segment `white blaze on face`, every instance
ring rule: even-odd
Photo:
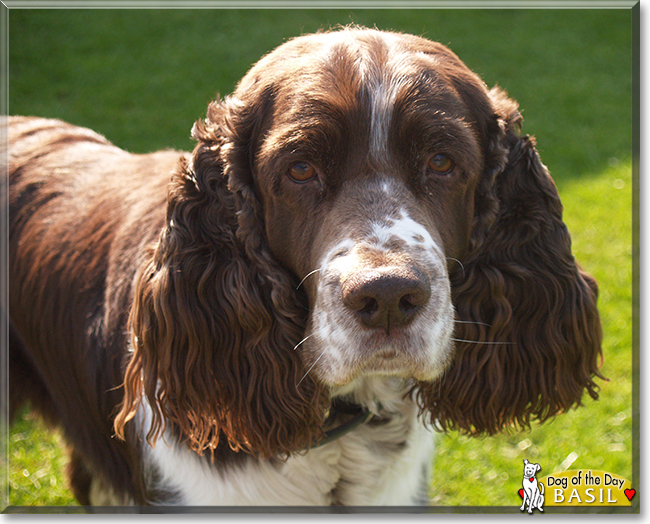
[[[381,159],[385,158],[388,151],[390,125],[393,120],[395,107],[399,94],[407,86],[420,78],[422,70],[414,65],[414,56],[421,56],[423,63],[429,64],[436,59],[427,54],[404,47],[400,35],[382,34],[381,40],[373,41],[370,45],[361,43],[350,34],[350,38],[344,39],[347,51],[354,59],[357,74],[368,98],[370,123],[369,156]],[[326,46],[323,52],[326,58],[325,65],[332,62],[332,48]],[[337,54],[340,47],[336,46]]]
[[[384,50],[381,67],[377,67],[373,58],[366,58],[368,64],[375,64],[375,66],[366,64],[365,60],[361,60],[359,71],[362,77],[364,85],[368,86],[368,94],[370,98],[370,154],[379,157],[385,154],[388,149],[388,136],[397,98],[404,85],[406,78],[404,74],[412,57],[399,49],[399,41],[392,42],[390,36],[382,41],[387,46]]]
[[[371,116],[370,139],[370,152],[374,155],[379,155],[383,154],[387,151],[388,139],[388,134],[393,112],[395,102],[400,86],[398,82],[390,81],[385,78],[377,78],[376,85],[371,88]]]

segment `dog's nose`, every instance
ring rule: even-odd
[[[405,325],[411,322],[422,308],[428,303],[431,293],[429,277],[421,271],[412,267],[388,267],[384,268],[375,268],[358,271],[347,277],[342,284],[341,288],[343,304],[366,326],[370,328],[382,328],[389,332],[391,328]]]

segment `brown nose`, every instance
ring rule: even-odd
[[[376,268],[359,271],[348,277],[342,284],[342,300],[345,306],[354,313],[365,326],[372,328],[382,328],[389,332],[392,327],[405,325],[412,321],[420,310],[428,303],[431,294],[429,278],[422,272],[414,268]]]

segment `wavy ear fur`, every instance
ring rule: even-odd
[[[455,359],[450,369],[435,383],[420,384],[420,407],[430,411],[432,420],[443,428],[458,429],[471,434],[493,434],[508,426],[528,427],[532,418],[541,421],[580,403],[584,389],[594,399],[598,397],[593,375],[603,378],[598,371],[602,335],[597,306],[597,283],[580,268],[572,255],[570,237],[562,218],[562,206],[555,185],[538,155],[533,138],[517,134],[521,118],[515,104],[497,87],[489,93],[498,118],[486,157],[492,164],[478,188],[476,202],[483,203],[477,210],[470,251],[451,276],[458,322],[455,336],[458,340]],[[505,166],[499,159],[507,152]]]
[[[198,142],[189,163],[183,163],[173,177],[168,198],[167,224],[149,260],[138,276],[130,320],[134,352],[126,372],[124,402],[116,421],[116,432],[123,434],[125,424],[133,417],[144,397],[152,408],[153,422],[147,437],[153,443],[170,423],[175,426],[196,452],[215,449],[222,435],[232,448],[264,457],[300,450],[321,436],[322,417],[328,400],[317,384],[308,377],[300,382],[304,372],[299,353],[293,350],[302,337],[306,312],[300,309],[291,277],[275,263],[269,252],[258,218],[262,215],[252,184],[249,161],[255,123],[261,116],[250,111],[238,115],[238,106],[227,101],[211,103],[206,122],[197,122],[192,133]]]

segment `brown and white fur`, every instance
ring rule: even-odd
[[[356,28],[294,38],[260,60],[241,81],[232,95],[209,104],[206,117],[192,128],[197,144],[192,154],[168,151],[139,156],[122,151],[94,132],[54,120],[16,117],[8,118],[10,191],[10,395],[12,415],[27,401],[49,422],[61,427],[72,450],[69,472],[72,489],[82,504],[299,505],[407,505],[426,502],[433,449],[432,429],[457,429],[472,435],[496,433],[505,427],[525,427],[580,404],[584,390],[596,399],[601,337],[594,282],[574,261],[557,191],[530,138],[519,134],[521,118],[516,105],[498,88],[490,90],[446,47],[419,37]],[[328,425],[346,423],[345,413],[326,416],[334,398],[367,408],[375,417],[334,441],[318,446]]]

